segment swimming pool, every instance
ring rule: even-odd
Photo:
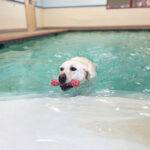
[[[97,149],[101,148],[106,149],[113,150],[125,148],[126,149],[149,149],[150,147],[148,140],[150,136],[150,128],[148,125],[150,122],[150,46],[150,32],[146,31],[134,32],[120,32],[106,31],[104,32],[97,31],[93,32],[72,32],[64,33],[14,42],[7,43],[4,48],[0,50],[0,108],[2,124],[0,126],[1,140],[0,144],[7,149],[11,149],[13,145],[19,150],[22,144],[24,149],[61,149],[69,150],[72,149]],[[60,63],[75,56],[80,56],[88,58],[96,64],[97,68],[97,75],[92,84],[86,83],[65,93],[58,87],[50,87],[50,80],[58,76]],[[8,141],[11,144],[7,145]]]

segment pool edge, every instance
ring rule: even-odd
[[[66,29],[46,29],[48,30],[44,29],[46,30],[39,30],[32,32],[26,32],[28,31],[24,32],[20,32],[8,33],[10,32],[2,34],[1,33],[0,39],[0,43],[3,43],[16,40],[25,39],[35,37],[47,35],[52,34],[66,32],[70,30]]]
[[[65,32],[74,31],[150,31],[150,26],[148,25],[146,26],[110,26],[96,27],[92,26],[90,27],[59,27],[49,27],[39,28],[35,31],[30,32],[26,30],[19,30],[15,29],[13,33],[13,29],[10,33],[8,29],[8,32],[0,32],[1,33],[0,38],[0,43],[3,43],[16,40],[29,38],[34,37],[42,36],[52,34]]]

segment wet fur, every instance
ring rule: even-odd
[[[81,84],[85,82],[86,80],[90,81],[92,81],[90,80],[96,76],[96,68],[94,64],[92,62],[86,58],[82,57],[75,57],[69,60],[64,62],[60,67],[61,68],[63,68],[63,70],[61,70],[59,76],[63,75],[64,73],[66,76],[66,82],[64,83],[68,83],[72,81],[72,79],[76,79],[80,81]],[[68,90],[73,87],[64,87],[64,86],[60,88],[64,91]],[[71,71],[70,68],[73,67],[77,69],[75,71]]]

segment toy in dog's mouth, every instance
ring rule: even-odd
[[[67,91],[71,89],[72,87],[73,89],[73,86],[66,84],[64,85],[60,85],[60,86],[63,91]]]
[[[63,91],[66,91],[74,87],[78,87],[80,84],[79,80],[75,79],[74,79],[69,83],[62,83],[64,84],[59,83],[57,79],[53,79],[52,81],[51,79],[51,85],[54,86],[60,86]]]

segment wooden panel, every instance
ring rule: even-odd
[[[35,11],[34,4],[34,0],[25,0],[26,12],[27,21],[28,29],[29,31],[33,31],[36,30],[36,24]]]
[[[52,34],[64,32],[69,31],[65,29],[53,29],[51,30],[43,30],[39,31],[27,32],[9,33],[0,34],[0,43],[8,42],[9,41],[22,39],[34,37],[47,35]]]
[[[25,28],[19,28],[15,29],[11,28],[13,29],[0,29],[0,34],[3,33],[7,33],[20,32],[26,32],[28,30]]]

